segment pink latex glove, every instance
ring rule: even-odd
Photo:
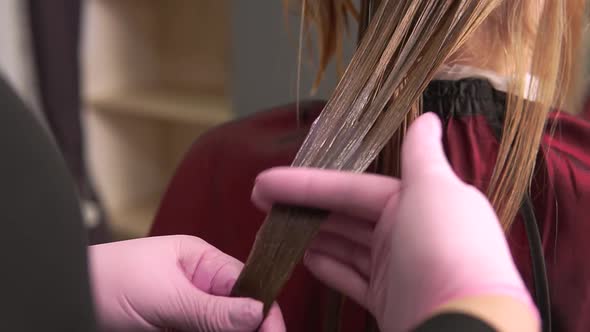
[[[250,299],[229,298],[224,296],[228,295],[243,266],[241,262],[223,253],[199,238],[187,236],[164,236],[119,242],[89,247],[89,254],[92,285],[99,323],[104,331],[160,331],[167,327],[185,331],[254,331],[262,324],[263,314],[263,304]],[[274,306],[260,331],[286,331],[279,308]]]
[[[333,212],[308,250],[305,263],[315,276],[358,302],[374,314],[382,331],[408,330],[430,316],[436,308],[452,300],[478,295],[507,295],[523,301],[537,314],[535,307],[514,265],[503,231],[489,202],[477,189],[462,182],[456,177],[445,156],[441,141],[442,129],[436,114],[422,115],[411,127],[402,148],[402,180],[375,175],[306,169],[281,168],[265,172],[259,176],[253,194],[254,203],[266,210],[273,202],[277,202],[325,209]]]

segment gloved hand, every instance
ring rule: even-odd
[[[242,268],[243,264],[198,238],[187,236],[166,236],[149,238],[91,246],[89,252],[91,280],[99,323],[104,331],[159,331],[165,328],[172,328],[184,331],[254,331],[262,324],[263,314],[263,307],[262,303],[249,299],[223,297],[228,295]],[[286,331],[279,309],[275,305],[262,327],[261,331]]]
[[[490,203],[477,189],[462,182],[456,177],[445,156],[441,142],[442,130],[436,115],[427,114],[420,117],[410,128],[402,149],[402,180],[382,176],[309,169],[281,168],[262,173],[258,178],[253,193],[253,200],[260,208],[267,209],[275,202],[326,209],[333,212],[310,247],[304,262],[316,277],[355,300],[373,313],[383,331],[408,330],[431,315],[436,308],[452,300],[481,295],[500,295],[514,298],[529,306],[538,319],[536,309],[513,263],[505,237]]]

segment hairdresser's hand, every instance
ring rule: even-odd
[[[418,119],[410,129],[404,143],[402,155],[402,169],[403,179],[399,180],[381,176],[306,169],[284,168],[267,171],[259,176],[253,194],[253,201],[265,210],[274,202],[322,208],[333,212],[308,250],[305,263],[315,276],[354,299],[373,313],[383,331],[408,330],[433,313],[436,308],[450,301],[465,297],[494,294],[513,297],[529,306],[532,302],[514,265],[502,230],[489,202],[479,191],[459,180],[452,170],[443,152],[440,123],[435,115],[427,114]]]
[[[100,325],[106,331],[159,331],[165,328],[172,328],[184,331],[254,331],[262,324],[263,314],[263,304],[250,299],[227,298],[229,293],[241,269],[243,264],[198,238],[186,236],[167,236],[141,239],[89,247],[92,286]],[[262,331],[286,331],[279,308],[274,307],[263,325]]]

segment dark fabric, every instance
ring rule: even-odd
[[[86,200],[95,201],[100,210],[100,203],[94,190],[89,180],[85,163],[83,134],[80,113],[81,108],[80,83],[80,59],[79,55],[81,24],[81,11],[84,0],[60,0],[46,1],[28,0],[29,13],[42,108],[43,113],[56,140],[67,164],[75,179],[81,197]],[[104,213],[101,213],[100,226],[90,232],[91,243],[95,243],[108,241],[108,231],[103,219]]]
[[[413,330],[413,332],[494,332],[497,330],[480,319],[466,314],[458,313],[447,313],[434,316]]]
[[[2,228],[0,232],[0,251],[2,266],[0,276],[0,291],[2,302],[0,330],[7,331],[94,331],[93,309],[91,303],[86,257],[86,241],[74,184],[56,148],[37,121],[2,80],[0,80],[0,196],[0,217]]]
[[[219,127],[202,136],[191,148],[172,181],[162,202],[151,231],[151,235],[186,234],[200,236],[227,253],[242,260],[246,259],[257,231],[265,216],[250,203],[250,195],[255,177],[266,168],[290,164],[315,117],[322,110],[323,102],[312,102],[302,107],[306,116],[302,128],[297,128],[294,105],[281,107],[254,115]],[[542,141],[542,149],[531,187],[531,195],[545,254],[552,302],[553,331],[590,331],[590,268],[585,253],[590,252],[590,242],[586,240],[590,231],[590,160],[590,124],[585,111],[583,116],[554,112],[549,115],[547,130]],[[424,93],[424,111],[436,112],[444,121],[444,144],[447,155],[454,169],[463,180],[485,191],[488,186],[498,151],[497,126],[501,125],[505,111],[505,94],[494,90],[487,81],[468,79],[456,82],[433,82]],[[290,331],[320,331],[325,289],[302,268],[298,267],[279,299]],[[515,262],[529,289],[533,290],[529,247],[523,223],[519,216],[509,234],[508,239]],[[367,317],[357,306],[347,301],[344,306],[343,332],[363,331]]]
[[[521,206],[520,211],[527,238],[531,260],[531,266],[533,286],[534,291],[532,293],[535,303],[540,315],[542,323],[542,331],[547,332],[552,332],[552,319],[550,293],[544,250],[543,245],[536,218],[533,204],[531,199],[529,193],[526,193]]]

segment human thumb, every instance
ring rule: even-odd
[[[417,118],[410,127],[402,145],[402,181],[407,182],[412,182],[431,175],[456,177],[446,157],[442,143],[442,128],[441,123],[437,115],[433,113],[427,113]]]
[[[169,317],[170,321],[182,326],[173,326],[180,330],[199,331],[211,331],[246,332],[255,331],[261,324],[263,320],[263,304],[252,299],[240,298],[233,298],[211,295],[204,292],[193,286],[190,282],[186,281],[186,283],[182,283],[178,290],[180,297],[176,312]]]

